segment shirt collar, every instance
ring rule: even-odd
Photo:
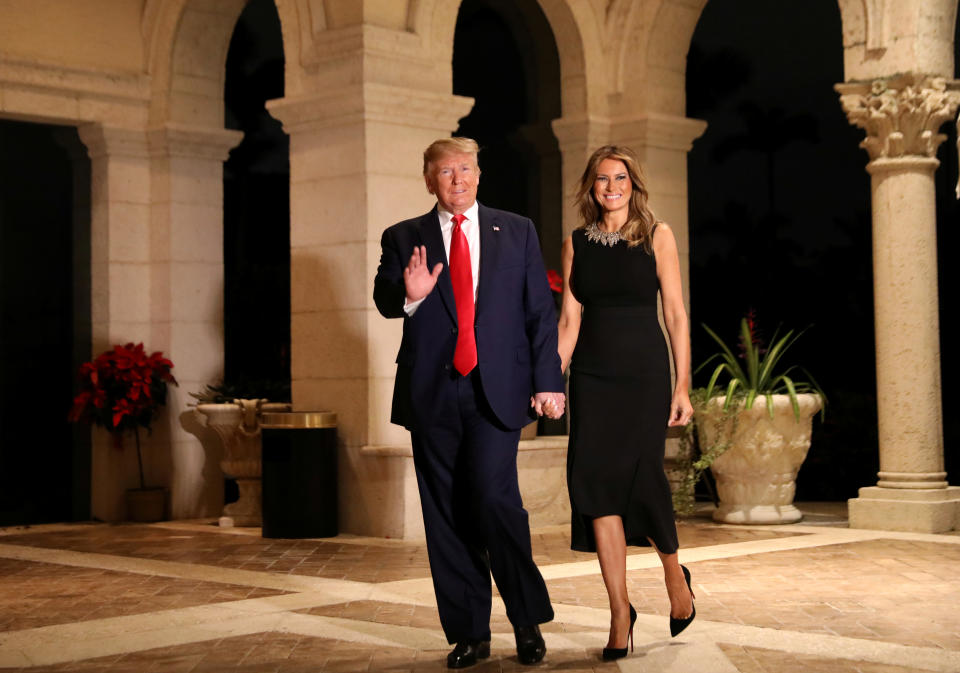
[[[452,220],[453,214],[445,210],[438,204],[437,209],[441,230],[446,232],[452,228]],[[477,200],[472,206],[462,213],[466,216],[466,222],[477,224],[479,208]]]

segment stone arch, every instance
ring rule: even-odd
[[[642,27],[642,22],[635,18],[640,11],[638,3],[627,0],[614,0],[608,6],[604,22],[605,32],[608,37],[605,51],[608,61],[618,64],[609,84],[612,92],[621,92],[624,88],[624,72],[627,67],[628,50],[631,43],[629,37],[638,27]]]
[[[602,47],[602,29],[590,7],[567,0],[537,0],[554,34],[559,51],[562,87],[562,109],[564,117],[601,113],[605,109],[606,79],[604,75]],[[433,52],[436,61],[444,64],[446,81],[450,81],[449,63],[452,59],[454,32],[461,0],[411,0],[408,10],[408,30],[417,34]]]
[[[646,22],[649,26],[648,30],[636,25],[624,33],[628,40],[636,39],[639,31],[648,35],[643,74],[648,88],[655,88],[656,92],[649,100],[649,108],[654,111],[681,116],[685,115],[686,59],[690,44],[706,0],[697,0],[689,4],[668,0],[663,0],[655,5],[649,5],[646,11],[633,13],[634,22]],[[629,58],[630,52],[627,48],[623,53],[625,59]],[[626,73],[628,65],[625,60],[621,65]]]
[[[866,45],[866,49],[880,49],[886,42],[887,29],[883,4],[874,0],[838,0],[843,31],[843,44],[845,48],[858,44]]]
[[[589,6],[567,0],[539,0],[540,5],[554,33],[560,58],[561,80],[561,104],[564,117],[606,113],[608,84],[604,64],[602,27],[597,21],[597,17]]]
[[[144,10],[141,29],[144,37],[148,73],[151,77],[151,99],[148,124],[153,127],[169,122],[192,126],[219,128],[223,125],[223,90],[226,56],[237,20],[247,0],[148,0]],[[276,6],[280,17],[285,51],[289,56],[286,78],[288,87],[295,84],[296,78],[290,74],[297,71],[302,59],[300,54],[302,14],[310,8],[302,0],[296,4],[282,0],[276,0]],[[307,20],[305,29],[312,35],[312,26]]]

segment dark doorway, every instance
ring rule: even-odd
[[[694,366],[716,350],[700,323],[734,343],[740,319],[752,308],[767,340],[778,326],[799,329],[812,326],[791,351],[788,364],[803,365],[816,377],[830,399],[824,423],[815,419],[812,446],[797,481],[797,500],[842,500],[856,495],[858,487],[876,484],[878,461],[874,342],[870,188],[866,152],[858,147],[865,134],[847,121],[833,86],[844,79],[841,20],[836,0],[712,0],[705,7],[693,37],[687,63],[687,114],[710,124],[689,155],[691,316]],[[706,380],[695,377],[694,385],[704,385]]]
[[[289,141],[280,124],[266,112],[264,101],[284,96],[284,59],[280,20],[273,0],[251,0],[240,16],[231,41],[226,64],[225,100],[226,128],[244,131],[243,142],[231,152],[224,169],[225,382],[240,396],[266,397],[274,401],[289,401],[290,378],[290,249],[289,226]]]
[[[0,525],[17,525],[88,519],[90,498],[90,429],[67,423],[79,363],[90,359],[90,287],[89,160],[74,128],[0,120],[0,388]]]
[[[939,305],[941,357],[941,381],[944,416],[943,426],[945,467],[951,485],[960,485],[960,416],[952,412],[960,402],[960,391],[954,383],[956,377],[960,376],[960,352],[955,346],[960,328],[960,323],[955,316],[956,310],[956,288],[960,287],[960,266],[953,262],[960,243],[960,200],[956,191],[959,173],[957,125],[949,121],[939,131],[947,136],[938,149],[937,158],[942,162],[936,173],[938,262],[939,272]],[[954,36],[954,56],[955,78],[960,77],[960,13],[958,13]]]
[[[482,171],[478,199],[486,205],[529,216],[538,228],[546,267],[559,270],[562,239],[562,180],[559,148],[549,122],[561,116],[559,55],[553,33],[536,0],[464,0],[460,7],[456,26],[453,61],[453,90],[455,94],[473,97],[476,103],[469,115],[462,120],[455,134],[474,138],[481,146],[480,161]]]

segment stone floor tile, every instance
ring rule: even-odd
[[[720,644],[720,649],[741,673],[919,673],[920,669],[878,663],[794,654],[786,652],[725,644]]]
[[[955,578],[960,576],[960,549],[955,536],[901,538],[893,535],[840,543],[834,528],[844,526],[835,506],[814,508],[810,517],[820,528],[721,527],[700,516],[678,523],[682,550],[724,545],[735,555],[690,562],[700,624],[713,623],[713,630],[691,628],[687,642],[695,643],[698,635],[723,632],[724,625],[777,629],[776,633],[835,636],[926,648],[960,662],[960,622],[953,617],[960,595]],[[319,591],[316,607],[289,609],[292,628],[188,643],[27,669],[34,672],[93,671],[100,673],[292,673],[324,671],[443,671],[448,648],[418,650],[356,641],[377,632],[397,643],[397,627],[416,629],[427,640],[443,641],[435,606],[404,602],[387,586],[391,600],[344,600],[326,606]],[[423,543],[343,537],[319,540],[268,540],[243,532],[175,523],[152,526],[61,526],[54,530],[0,530],[1,543],[109,555],[119,559],[161,560],[209,568],[242,569],[261,573],[266,586],[276,587],[275,576],[284,575],[348,579],[343,598],[356,594],[357,584],[429,578],[429,568]],[[174,611],[282,594],[278,590],[258,588],[255,574],[247,586],[166,576],[81,567],[6,558],[0,551],[0,656],[7,640],[38,626],[50,628],[104,618],[140,617],[164,610]],[[583,564],[568,577],[553,569],[548,585],[554,604],[595,608],[590,627],[558,619],[541,627],[548,639],[567,645],[552,649],[537,670],[576,672],[618,671],[617,664],[599,661],[608,602],[599,573],[582,574]],[[741,673],[808,671],[815,673],[902,673],[909,669],[887,664],[808,655],[719,642],[720,648]],[[659,566],[628,571],[628,589],[636,610],[661,622],[666,642],[669,605]],[[594,561],[596,555],[570,551],[567,529],[557,526],[533,533],[535,559],[542,565]],[[470,671],[532,671],[518,663],[510,645],[512,625],[496,611],[490,625],[497,639],[492,657]],[[830,543],[790,550],[791,538],[817,536],[823,531]],[[351,641],[327,637],[328,621],[303,619],[305,615],[332,617]],[[770,541],[766,552],[735,551],[738,543]],[[577,638],[597,631],[595,646],[582,649]],[[428,585],[413,583],[404,590],[428,592]],[[653,554],[649,548],[630,548],[630,555]]]
[[[67,567],[51,564],[0,558],[0,631],[9,631],[110,617],[277,595],[284,592],[259,588],[86,568]]]

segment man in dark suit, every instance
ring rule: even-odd
[[[528,665],[541,661],[546,650],[538,625],[554,618],[544,581],[532,558],[529,525],[519,492],[516,462],[520,430],[534,413],[559,418],[564,408],[563,384],[557,347],[557,320],[535,229],[530,219],[477,204],[476,198],[480,173],[475,140],[448,137],[434,142],[424,153],[424,175],[428,191],[437,197],[437,206],[425,215],[393,225],[382,234],[382,256],[375,281],[374,300],[382,316],[403,319],[403,336],[398,355],[391,421],[410,429],[428,550],[441,623],[449,643],[457,643],[446,659],[449,668],[462,668],[490,655],[491,571],[515,631],[519,661]]]

